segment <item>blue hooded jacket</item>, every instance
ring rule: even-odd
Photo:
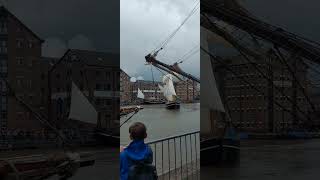
[[[151,148],[146,144],[145,144],[143,140],[133,140],[120,154],[120,172],[121,180],[127,180],[128,178],[128,174],[129,168],[133,165],[132,162],[133,161],[143,161],[146,163],[152,163],[153,161],[153,154]]]

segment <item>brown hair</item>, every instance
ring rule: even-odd
[[[131,139],[134,140],[142,140],[146,138],[147,136],[146,130],[146,126],[142,123],[140,122],[136,122],[134,123],[129,127],[129,131]]]

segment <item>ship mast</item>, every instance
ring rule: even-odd
[[[320,64],[320,44],[286,31],[278,27],[269,24],[255,18],[242,8],[235,8],[227,4],[228,1],[223,1],[201,0],[201,21],[205,20],[206,21],[210,18],[216,18],[223,21],[244,31],[250,34],[261,38],[273,44],[277,47],[281,48],[286,51],[294,53],[298,52],[300,57],[305,58],[318,64]]]
[[[152,65],[167,72],[172,74],[180,79],[177,75],[175,75],[178,74],[182,76],[197,82],[200,83],[200,79],[194,76],[183,71],[178,67],[178,63],[172,64],[174,65],[169,65],[162,62],[156,59],[155,55],[149,54],[145,57],[147,63]],[[177,74],[171,73],[174,72]]]
[[[177,75],[180,75],[187,78],[197,82],[200,83],[200,79],[192,75],[187,73],[180,69],[177,62],[172,65],[169,65],[162,62],[156,59],[156,57],[160,51],[162,51],[173,38],[176,34],[187,21],[200,7],[199,8],[200,1],[197,1],[192,9],[181,23],[161,44],[155,49],[152,52],[145,56],[145,59],[148,64],[153,65],[153,66],[166,72],[173,75],[180,80],[182,79]]]

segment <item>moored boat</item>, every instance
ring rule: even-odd
[[[124,116],[133,112],[138,111],[144,108],[141,106],[122,106],[124,107],[120,107],[120,117]]]
[[[67,178],[72,176],[76,172],[78,168],[80,168],[93,165],[95,163],[95,159],[93,158],[93,154],[87,153],[57,153],[50,156],[44,155],[38,155],[19,157],[4,159],[0,159],[0,167],[1,177],[4,177],[8,179],[45,179],[58,174],[61,178]]]

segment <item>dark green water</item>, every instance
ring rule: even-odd
[[[213,179],[226,180],[282,180],[286,179],[295,180],[300,180],[307,179],[314,180],[319,179],[320,173],[320,140],[318,139],[302,141],[304,140],[292,140],[266,141],[246,142],[242,143],[240,163],[238,165],[231,167],[205,167],[201,166],[201,179],[209,180]]]
[[[140,121],[144,123],[147,127],[148,138],[145,140],[150,141],[158,139],[190,132],[192,131],[196,131],[200,129],[200,103],[194,104],[181,104],[180,110],[170,110],[166,109],[164,104],[160,105],[143,105],[144,109],[135,115],[128,123],[124,124],[121,128],[121,144],[124,145],[128,144],[130,142],[128,130],[129,126],[134,122]]]

